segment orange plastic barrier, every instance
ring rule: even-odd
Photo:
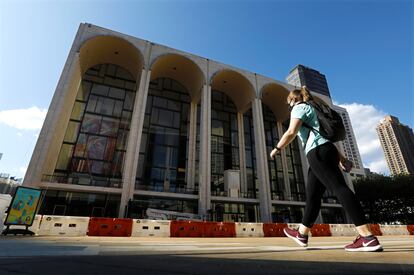
[[[130,237],[132,232],[132,225],[133,219],[105,218],[97,218],[91,217],[89,223],[87,236],[118,236]]]
[[[311,233],[313,237],[322,236],[332,236],[330,229],[330,228],[329,224],[314,224],[311,229]]]
[[[170,237],[203,237],[203,232],[204,227],[203,222],[191,221],[178,221],[172,220],[170,226]]]
[[[380,227],[380,225],[378,224],[369,224],[370,229],[373,234],[377,236],[381,236],[382,234]]]
[[[236,237],[236,232],[235,223],[233,222],[204,222],[204,232],[203,237]]]
[[[263,225],[264,237],[285,237],[285,235],[283,231],[284,228],[288,227],[288,225],[283,223],[264,223]]]
[[[414,235],[414,225],[407,225],[407,230],[408,230],[410,235]]]

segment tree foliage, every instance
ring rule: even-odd
[[[362,204],[369,223],[394,224],[414,224],[414,175],[399,175],[397,176],[378,176],[369,178],[359,179],[354,182],[356,194]]]

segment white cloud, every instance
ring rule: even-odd
[[[20,173],[24,175],[26,173],[27,169],[27,167],[20,167],[19,170]]]
[[[377,127],[381,119],[387,114],[372,105],[367,105],[355,103],[347,104],[343,104],[333,103],[347,109],[351,122],[364,166],[369,168],[371,171],[384,174],[389,174],[389,170],[385,160],[384,154],[375,128]]]
[[[20,131],[19,133],[18,131],[17,136],[22,137],[23,135]]]
[[[41,109],[35,106],[27,109],[20,109],[8,110],[0,111],[0,122],[14,128],[21,130],[37,130],[41,128],[46,115],[47,111],[46,109]]]

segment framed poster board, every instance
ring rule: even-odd
[[[16,191],[9,208],[6,219],[4,224],[7,226],[14,225],[22,225],[28,227],[32,225],[35,217],[41,194],[41,190],[38,189],[19,186]]]

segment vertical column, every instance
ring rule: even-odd
[[[238,127],[238,133],[239,153],[240,177],[240,181],[241,187],[240,185],[241,192],[247,193],[247,184],[246,163],[245,143],[244,130],[244,125],[243,114],[239,112],[237,113]]]
[[[259,191],[260,206],[261,222],[271,222],[271,209],[270,186],[268,172],[267,155],[265,143],[265,139],[263,119],[262,108],[260,99],[255,98],[252,105],[253,117],[254,132],[255,138],[255,147],[257,166],[257,171],[259,182],[260,182]]]
[[[199,215],[203,216],[207,214],[207,210],[211,209],[211,85],[204,85],[203,87],[201,99],[201,109],[200,132],[200,148],[199,163],[200,161],[199,170]]]
[[[291,198],[291,191],[289,178],[287,160],[286,153],[286,149],[284,149],[280,152],[281,156],[283,173],[285,188],[284,197],[285,195],[285,200],[290,200]],[[281,138],[283,134],[283,129],[282,124],[281,122],[277,122],[277,126],[278,134],[279,138]]]
[[[35,187],[40,184],[43,173],[53,173],[55,165],[65,133],[68,120],[72,110],[66,106],[72,106],[76,96],[81,79],[80,65],[79,60],[79,53],[71,53],[66,63],[59,81],[40,133],[27,170],[23,185]]]
[[[123,182],[121,199],[119,211],[119,217],[125,217],[125,208],[129,200],[133,198],[135,187],[135,181],[138,163],[140,147],[141,143],[142,131],[144,121],[147,97],[150,79],[151,71],[143,69],[141,74],[139,86],[136,95],[128,140],[123,172]]]
[[[190,109],[190,122],[188,136],[189,134],[188,149],[188,160],[186,170],[186,176],[187,188],[194,188],[195,174],[196,149],[196,141],[197,119],[197,103],[193,102],[191,102]]]

